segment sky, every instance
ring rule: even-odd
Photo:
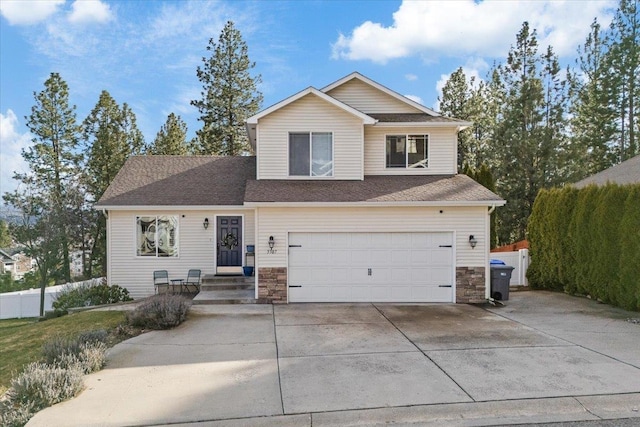
[[[119,104],[128,103],[137,117],[138,125],[148,142],[152,141],[170,113],[178,114],[188,125],[188,139],[199,129],[198,112],[189,102],[199,98],[202,86],[195,75],[211,38],[216,42],[225,23],[230,19],[240,31],[249,48],[249,57],[256,65],[252,72],[263,79],[258,88],[263,94],[265,108],[310,86],[319,89],[355,71],[407,97],[435,109],[442,86],[452,72],[462,66],[467,75],[483,79],[493,64],[503,62],[524,20],[537,30],[541,51],[550,43],[565,65],[574,62],[577,47],[584,42],[594,17],[604,26],[610,23],[616,2],[607,0],[500,1],[484,0],[425,1],[371,0],[226,1],[184,0],[175,1],[129,0],[0,0],[0,194],[15,189],[17,184],[12,178],[14,171],[26,171],[20,151],[33,143],[25,123],[34,103],[34,92],[41,92],[50,73],[57,72],[68,83],[70,103],[76,106],[77,119],[80,123],[96,104],[102,90],[107,90]]]

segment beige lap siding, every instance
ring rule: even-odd
[[[288,264],[288,233],[295,232],[431,232],[447,231],[455,233],[455,267],[472,267],[475,273],[486,267],[488,256],[488,249],[485,235],[487,216],[487,207],[445,207],[441,208],[423,207],[365,207],[343,208],[266,208],[260,207],[258,215],[258,232],[256,245],[258,272],[264,268],[286,268]],[[473,279],[473,300],[481,291],[481,281],[476,273]],[[473,250],[468,243],[469,235],[473,235],[479,242]],[[274,237],[275,244],[273,253],[269,252],[268,241],[270,235]],[[265,290],[261,295],[259,291],[259,297],[265,297]],[[259,282],[259,290],[264,284]]]
[[[248,244],[255,244],[255,216],[253,210],[238,210],[225,211],[191,210],[187,211],[173,210],[152,211],[148,210],[122,211],[110,211],[108,222],[110,229],[108,245],[108,270],[107,275],[109,283],[126,287],[133,298],[142,298],[153,294],[154,290],[152,277],[155,270],[167,270],[170,278],[186,278],[188,270],[193,268],[202,270],[202,275],[215,273],[215,229],[216,215],[233,216],[244,215],[244,227],[243,252]],[[136,257],[136,216],[154,216],[157,215],[178,215],[178,243],[179,257]],[[202,224],[205,218],[209,218],[209,227],[205,230]]]
[[[259,120],[258,129],[258,147],[257,158],[259,179],[289,179],[288,156],[289,132],[331,132],[333,136],[333,153],[334,167],[332,179],[362,180],[363,176],[363,129],[362,120],[314,95],[309,94]]]
[[[455,128],[419,127],[410,127],[405,128],[391,127],[365,126],[365,162],[364,166],[365,175],[444,175],[457,174],[456,156],[457,138]],[[386,135],[410,135],[412,134],[420,135],[425,134],[429,135],[428,150],[428,168],[386,168]]]
[[[382,113],[421,113],[422,111],[379,90],[357,79],[353,79],[327,92],[327,94],[354,108],[367,114]]]

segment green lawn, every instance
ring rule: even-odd
[[[115,311],[85,311],[41,322],[36,319],[10,319],[0,321],[0,396],[9,387],[12,376],[21,370],[23,366],[40,358],[43,343],[55,336],[72,336],[81,332],[99,329],[110,330],[125,321],[125,316],[123,312]]]

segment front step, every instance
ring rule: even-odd
[[[218,291],[241,290],[245,290],[254,289],[254,285],[255,281],[253,277],[235,276],[206,275],[203,279],[201,285],[201,292]]]
[[[251,304],[256,303],[255,297],[255,292],[253,288],[249,289],[231,290],[218,290],[212,291],[202,290],[193,298],[193,304],[197,305],[214,304]]]

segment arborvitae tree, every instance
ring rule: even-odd
[[[571,100],[571,156],[579,162],[570,179],[575,181],[599,172],[615,164],[617,157],[615,149],[612,145],[614,141],[617,127],[615,121],[616,113],[612,106],[612,84],[607,55],[608,51],[599,23],[595,19],[591,25],[591,30],[583,46],[578,47],[577,72],[569,74]]]
[[[640,15],[638,7],[639,0],[620,0],[618,9],[611,24],[607,42],[610,46],[608,54],[614,100],[614,108],[618,115],[617,120],[619,125],[617,134],[619,143],[620,161],[624,161],[638,154],[638,145],[637,137],[640,105]]]
[[[620,291],[618,295],[618,304],[624,308],[630,310],[640,310],[640,184],[638,185],[630,186],[628,195],[625,202],[624,209],[624,213],[621,219],[618,233],[620,246],[620,258],[618,274],[620,286]]]
[[[87,155],[84,179],[87,189],[90,205],[98,201],[123,165],[128,157],[142,152],[145,145],[142,134],[137,127],[135,115],[125,102],[121,108],[107,91],[102,91],[98,103],[83,122],[82,133]],[[100,274],[106,274],[106,222],[103,215],[92,210],[91,214],[95,217],[92,222],[93,226],[91,232],[91,259],[87,266],[86,276],[94,276],[93,268],[95,264],[99,265],[101,270]]]
[[[185,155],[189,152],[186,140],[187,126],[180,116],[176,116],[174,113],[170,113],[165,123],[161,128],[152,144],[148,150],[148,154],[159,155]]]
[[[200,112],[199,120],[203,122],[203,128],[196,132],[197,136],[195,146],[198,154],[240,155],[251,151],[245,127],[245,119],[258,112],[263,98],[256,86],[262,81],[260,75],[252,77],[250,72],[256,65],[249,60],[247,46],[242,37],[240,31],[235,28],[233,22],[228,21],[221,33],[217,44],[211,38],[207,50],[213,54],[208,58],[203,58],[203,67],[197,67],[197,76],[203,85],[201,99],[190,101]]]
[[[69,213],[69,200],[67,190],[70,183],[78,179],[79,171],[78,165],[80,158],[76,151],[78,140],[78,127],[76,123],[75,106],[70,106],[68,99],[68,86],[58,73],[52,73],[45,83],[45,89],[39,93],[34,93],[36,104],[32,107],[31,115],[27,117],[27,126],[33,136],[33,145],[23,152],[23,157],[29,167],[29,172],[24,174],[15,174],[14,179],[19,181],[32,192],[37,193],[38,200],[46,200],[50,207],[37,212],[43,216],[56,221],[52,231],[60,234],[51,240],[60,244],[58,250],[63,258],[58,273],[61,280],[70,281],[70,260],[69,253],[71,242],[69,238],[70,230],[74,219]],[[9,203],[18,203],[26,195],[14,191]]]
[[[575,271],[576,291],[583,294],[589,294],[594,287],[593,282],[594,273],[599,267],[595,262],[594,255],[597,251],[597,240],[596,231],[592,225],[594,212],[597,206],[596,202],[600,191],[599,187],[594,185],[590,185],[579,192],[577,197],[574,215],[570,224],[570,232],[574,239],[571,246],[574,254],[574,258],[579,261],[576,265]]]

